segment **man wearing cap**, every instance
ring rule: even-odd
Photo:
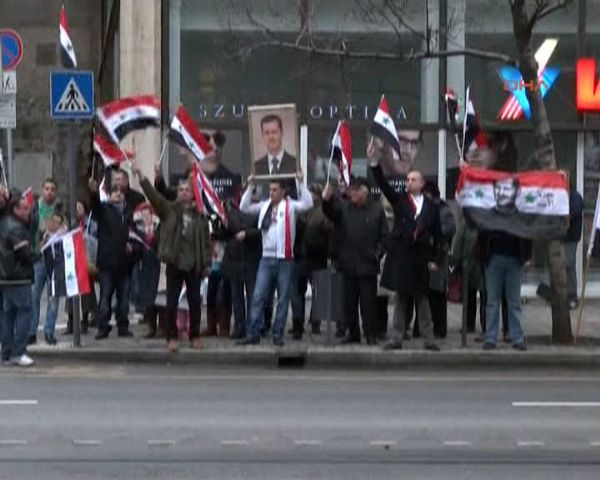
[[[392,340],[386,345],[385,349],[401,349],[403,332],[406,321],[406,305],[409,298],[413,296],[419,315],[420,328],[424,343],[424,348],[434,351],[440,350],[433,338],[433,326],[428,298],[429,282],[429,273],[439,268],[441,253],[441,236],[439,212],[437,206],[423,195],[424,180],[420,171],[412,170],[407,174],[406,185],[406,192],[396,192],[387,181],[379,164],[375,145],[370,145],[367,154],[371,172],[383,194],[393,207],[394,215],[394,222],[381,281],[381,286],[395,291],[398,305],[395,309]]]
[[[380,261],[385,251],[388,235],[388,228],[385,213],[380,202],[369,199],[369,184],[365,178],[356,177],[351,179],[347,193],[350,200],[346,201],[334,195],[331,186],[327,185],[323,192],[323,211],[334,223],[339,232],[343,232],[332,249],[337,249],[336,268],[343,274],[344,315],[348,324],[348,335],[342,340],[342,344],[360,343],[361,339],[359,324],[359,304],[363,323],[363,333],[369,346],[377,344],[376,315],[377,279]]]

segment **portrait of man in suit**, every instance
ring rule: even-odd
[[[254,155],[253,170],[254,175],[258,177],[264,176],[287,175],[291,177],[295,175],[298,169],[296,154],[296,121],[294,108],[290,115],[287,111],[281,114],[270,112],[261,112],[262,115],[255,117],[255,125],[251,124],[251,137],[253,137],[253,151]],[[287,118],[282,118],[285,113]],[[260,131],[252,131],[253,128]]]
[[[516,177],[515,177],[494,181],[494,194],[496,202],[496,210],[501,213],[512,213],[516,211],[516,202],[520,189],[520,183],[518,177]]]

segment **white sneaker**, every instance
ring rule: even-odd
[[[24,353],[22,356],[18,357],[14,357],[10,359],[11,364],[23,367],[27,367],[31,366],[35,363],[34,360]]]

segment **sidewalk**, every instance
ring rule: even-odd
[[[286,334],[284,347],[278,350],[265,338],[259,346],[236,346],[231,339],[205,338],[204,349],[200,351],[190,350],[187,340],[182,341],[179,354],[171,354],[166,351],[164,339],[143,340],[147,326],[134,324],[130,328],[135,333],[135,338],[118,338],[114,327],[108,340],[94,341],[95,329],[82,337],[82,348],[75,348],[72,344],[72,337],[61,335],[67,318],[59,318],[56,335],[59,342],[57,346],[50,347],[44,343],[42,333],[38,333],[38,344],[29,348],[32,356],[41,361],[45,358],[80,361],[161,363],[180,363],[220,365],[240,365],[334,367],[349,367],[353,368],[370,367],[435,366],[499,366],[600,367],[600,300],[589,300],[586,304],[578,344],[574,346],[555,346],[551,344],[551,313],[549,305],[535,298],[523,305],[524,327],[529,347],[528,352],[517,352],[500,339],[496,351],[482,351],[481,344],[475,342],[476,333],[468,335],[467,348],[461,348],[461,307],[455,304],[448,304],[448,337],[438,342],[443,351],[436,353],[422,350],[422,343],[418,338],[405,343],[402,351],[383,351],[381,341],[379,346],[355,345],[341,346],[335,338],[332,345],[327,345],[326,324],[322,324],[322,335],[305,334],[303,341],[294,341]],[[571,317],[574,333],[577,317],[577,310],[572,310]],[[204,327],[206,317],[203,311],[201,323]]]

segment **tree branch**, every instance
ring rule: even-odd
[[[298,45],[295,43],[277,39],[262,42],[249,46],[245,49],[244,53],[249,53],[257,49],[269,47],[275,47],[294,50],[301,52],[314,54],[319,56],[342,57],[353,59],[372,59],[398,61],[412,61],[430,58],[439,58],[461,56],[467,56],[506,63],[512,65],[517,65],[516,59],[509,55],[470,48],[460,49],[455,50],[410,52],[406,54],[398,53],[359,51],[351,51],[347,49],[332,49],[306,45]]]
[[[557,4],[542,10],[538,13],[537,18],[539,20],[549,15],[558,10],[560,10],[566,8],[571,2],[572,4],[572,0],[562,0],[557,3]]]

